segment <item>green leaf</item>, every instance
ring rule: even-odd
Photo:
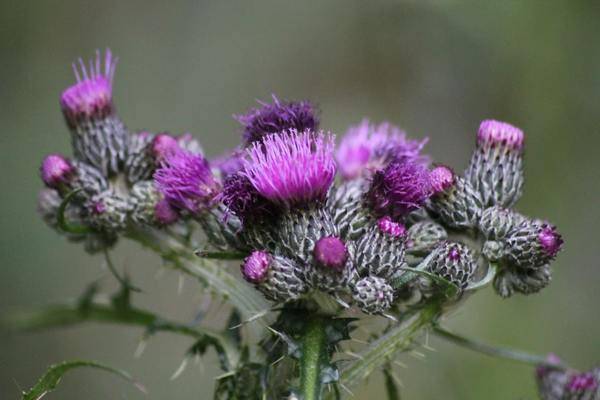
[[[145,393],[145,388],[134,380],[127,372],[98,363],[94,361],[86,361],[78,360],[65,362],[51,366],[40,379],[35,386],[28,391],[23,393],[22,400],[38,400],[42,398],[48,393],[55,389],[65,374],[71,370],[84,367],[99,369],[116,375],[130,382],[141,391]]]
[[[85,234],[93,232],[92,229],[84,225],[80,225],[71,223],[67,221],[65,213],[68,205],[72,200],[74,196],[83,189],[77,189],[68,193],[63,200],[59,206],[57,213],[57,223],[59,228],[63,231],[68,233],[77,234]]]

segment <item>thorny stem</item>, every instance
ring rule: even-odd
[[[328,359],[325,326],[322,317],[313,317],[308,322],[302,340],[302,355],[300,361],[300,388],[303,400],[316,400],[321,399],[322,390],[321,367]]]
[[[453,343],[471,350],[494,357],[502,358],[535,366],[542,365],[552,367],[565,367],[565,366],[549,361],[544,356],[536,355],[513,349],[497,347],[465,337],[447,330],[437,325],[433,325],[433,332],[440,337]]]

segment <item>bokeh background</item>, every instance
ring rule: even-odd
[[[322,126],[339,134],[363,117],[397,123],[415,137],[431,137],[428,149],[435,159],[461,170],[466,166],[479,120],[491,117],[513,122],[527,133],[526,191],[517,208],[526,214],[546,217],[558,225],[567,242],[555,265],[553,284],[538,295],[501,300],[490,289],[475,296],[448,322],[451,327],[471,336],[540,353],[556,352],[577,367],[587,368],[600,361],[600,268],[598,264],[600,105],[600,4],[596,1],[415,1],[353,0],[292,2],[273,1],[6,1],[0,1],[0,188],[0,313],[77,297],[88,283],[99,278],[108,292],[116,287],[99,259],[87,256],[80,246],[68,243],[42,224],[35,213],[39,161],[49,152],[69,153],[69,136],[58,107],[59,92],[74,81],[69,64],[78,56],[91,57],[95,49],[109,46],[120,58],[114,89],[117,108],[130,128],[179,133],[189,131],[201,139],[208,154],[215,155],[239,142],[239,128],[231,116],[274,94],[290,99],[311,99],[321,107]],[[17,399],[20,390],[30,387],[50,363],[71,359],[95,359],[133,372],[150,390],[146,397],[117,379],[100,372],[78,371],[67,376],[57,391],[47,397],[58,399],[211,399],[213,378],[218,372],[213,353],[204,359],[203,367],[191,367],[176,380],[170,380],[190,342],[186,339],[162,333],[151,340],[141,358],[133,356],[142,333],[139,329],[95,325],[50,332],[0,338],[0,399]],[[532,368],[496,360],[432,339],[425,360],[404,357],[408,368],[397,370],[404,383],[403,396],[407,399],[536,399]],[[178,293],[179,277],[173,272],[156,276],[161,262],[133,245],[120,244],[114,257],[145,290],[134,302],[180,320],[190,320],[206,300],[191,280]],[[367,387],[354,393],[356,399],[381,398],[381,376],[374,376]]]

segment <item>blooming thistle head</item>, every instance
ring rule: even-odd
[[[453,185],[455,180],[455,175],[451,168],[441,165],[434,168],[429,174],[431,183],[432,190],[434,194],[444,191]]]
[[[180,151],[180,147],[178,142],[176,138],[167,133],[158,133],[152,140],[150,147],[150,154],[158,164],[159,163],[165,160],[169,157]]]
[[[524,135],[522,130],[508,123],[494,120],[483,120],[480,125],[477,136],[477,144],[482,147],[503,147],[509,150],[522,151],[524,144]]]
[[[211,170],[207,161],[204,157],[183,151],[179,151],[168,156],[155,173],[154,178],[157,187],[167,201],[175,208],[186,210],[193,214],[197,214],[212,204],[213,199],[218,192],[218,184],[214,179]]]
[[[270,134],[278,133],[294,129],[301,132],[307,130],[315,131],[319,124],[315,108],[309,101],[289,102],[281,101],[273,94],[273,104],[269,103],[259,102],[262,107],[250,109],[247,114],[236,116],[236,119],[243,125],[244,133],[244,140],[248,145],[254,142],[259,141],[264,137]]]
[[[405,133],[395,126],[385,122],[378,125],[371,124],[365,118],[360,124],[350,127],[340,144],[336,152],[336,158],[338,162],[341,174],[344,179],[353,179],[359,177],[365,170],[370,171],[385,167],[391,161],[397,159],[414,159],[426,163],[428,159],[419,154],[427,142],[427,138],[421,141],[407,139]]]
[[[268,200],[263,197],[255,188],[247,177],[239,172],[227,177],[223,184],[223,189],[218,199],[235,215],[244,223],[250,221],[258,221],[262,218],[271,214]]]
[[[50,188],[58,188],[62,185],[67,184],[75,174],[75,169],[69,160],[61,155],[57,154],[50,154],[44,158],[40,170],[41,177],[46,186]]]
[[[77,82],[62,92],[60,99],[61,107],[69,126],[74,126],[81,119],[89,119],[100,118],[113,112],[112,93],[112,84],[116,67],[117,59],[112,57],[111,51],[107,49],[104,60],[98,50],[95,59],[90,61],[87,68],[82,58],[72,65]]]
[[[241,271],[242,275],[246,281],[253,283],[259,283],[263,281],[267,276],[268,271],[271,260],[271,256],[267,252],[263,251],[253,251],[249,256],[245,258],[244,262],[241,266]]]
[[[376,171],[372,179],[371,185],[367,194],[367,198],[373,210],[376,214],[383,215],[388,215],[394,219],[398,219],[421,207],[431,195],[431,185],[428,171],[423,165],[411,160],[399,160],[391,163],[384,169]]]
[[[263,197],[280,206],[287,207],[293,207],[300,206],[315,202],[324,202],[335,175],[336,169],[333,158],[334,138],[331,134],[320,133],[316,134],[309,130],[300,133],[293,129],[282,133],[266,136],[261,143],[255,143],[247,151],[248,159],[244,160],[244,167],[243,174],[248,177],[253,186]]]
[[[320,266],[338,271],[340,271],[345,267],[348,256],[348,250],[344,242],[340,238],[333,236],[323,237],[317,241],[313,250],[314,257],[316,261]]]

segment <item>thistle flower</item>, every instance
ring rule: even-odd
[[[476,270],[477,264],[472,250],[467,246],[461,243],[448,241],[445,241],[438,244],[431,253],[427,262],[427,271],[437,275],[455,285],[461,289],[465,289],[469,283],[470,279]]]
[[[438,244],[448,238],[448,235],[445,229],[440,225],[432,221],[422,221],[414,224],[407,230],[406,251],[408,254],[422,256],[427,254]]]
[[[332,135],[323,133],[315,134],[309,130],[302,132],[292,130],[275,135],[266,136],[261,143],[254,143],[248,151],[248,159],[244,161],[244,173],[258,192],[265,198],[280,206],[288,208],[298,206],[305,206],[312,203],[324,203],[329,189],[333,181],[336,169],[332,154],[334,146],[334,139]]]
[[[218,198],[229,210],[243,222],[252,221],[255,223],[262,221],[267,217],[273,215],[271,209],[269,201],[262,196],[251,183],[247,176],[239,172],[226,178],[223,185],[223,189]]]
[[[482,213],[478,225],[479,230],[483,233],[486,238],[490,240],[503,239],[513,229],[521,223],[525,221],[525,217],[515,211],[498,206],[493,206],[485,209]]]
[[[445,224],[451,227],[461,229],[476,227],[482,211],[483,206],[479,193],[474,190],[470,183],[461,177],[455,176],[452,170],[445,166],[437,166],[430,174],[433,190],[433,194],[427,206],[428,210],[437,217]]]
[[[348,258],[348,250],[344,242],[337,237],[333,236],[325,237],[318,240],[315,245],[313,251],[315,260],[319,266],[335,270],[340,271],[346,266],[346,262]]]
[[[210,206],[219,189],[218,184],[214,179],[207,161],[202,156],[193,154],[183,151],[178,151],[166,158],[159,169],[155,172],[154,177],[157,187],[167,201],[175,208],[188,211],[192,214],[197,215]]]
[[[387,216],[381,218],[374,224],[370,228],[357,242],[355,254],[355,264],[360,276],[375,276],[390,281],[394,280],[404,273],[400,268],[404,265],[406,229],[402,224],[393,221]]]
[[[341,142],[336,152],[336,157],[342,177],[347,180],[356,178],[361,175],[387,166],[391,161],[409,159],[427,163],[428,159],[419,153],[429,140],[425,139],[420,141],[407,139],[406,134],[397,127],[385,122],[378,125],[371,124],[365,118],[360,124],[350,127]]]
[[[47,187],[56,189],[68,183],[72,179],[75,174],[74,167],[68,159],[58,154],[51,154],[45,157],[40,168],[40,172],[42,180]]]
[[[67,123],[71,131],[75,157],[96,167],[106,176],[116,174],[120,169],[125,158],[128,136],[127,130],[116,114],[112,99],[112,85],[117,59],[113,59],[110,50],[108,50],[102,63],[100,52],[97,50],[95,60],[91,60],[87,69],[83,61],[79,58],[79,64],[73,66],[77,83],[69,87],[61,94],[60,101],[61,107]]]
[[[156,135],[146,131],[142,131],[140,132],[134,133],[129,136],[127,156],[124,167],[125,176],[128,183],[132,185],[140,181],[151,179],[157,165],[154,159],[149,153],[149,149]]]
[[[153,138],[150,147],[150,153],[154,160],[157,165],[173,156],[181,150],[179,143],[176,138],[167,133],[160,133]],[[186,153],[194,154],[190,152]]]
[[[548,358],[548,362],[557,364],[556,368],[553,366],[541,365],[536,368],[536,379],[540,396],[542,400],[597,400],[600,396],[600,368],[595,368],[590,371],[583,372],[579,372],[559,367],[560,359],[552,354]]]
[[[526,295],[537,293],[548,285],[551,281],[552,277],[549,265],[542,265],[544,266],[533,268],[516,268],[509,266],[505,266],[497,272],[493,282],[494,288],[497,294],[504,298],[510,297],[515,293],[520,293]]]
[[[377,215],[389,215],[394,219],[398,219],[404,217],[413,211],[421,207],[431,194],[431,185],[427,169],[423,166],[413,161],[407,160],[402,161],[395,161],[389,164],[385,169],[375,172],[367,196],[370,206]]]
[[[366,179],[359,178],[342,182],[337,186],[333,187],[329,196],[329,208],[333,216],[334,222],[339,229],[342,238],[350,240],[355,240],[361,237],[367,230],[373,219],[366,204],[366,197],[370,184]]]
[[[512,207],[522,194],[523,178],[522,156],[524,144],[524,135],[521,130],[507,123],[491,120],[485,120],[480,125],[477,137],[477,145],[465,174],[465,178],[470,182],[474,189],[480,193],[484,206],[490,206],[497,205],[505,207]]]
[[[255,284],[256,288],[262,292],[268,299],[275,301],[287,301],[296,299],[305,293],[308,289],[303,280],[301,267],[292,261],[284,257],[272,255],[264,251],[256,251],[252,252],[244,261],[241,267],[242,276],[249,282]]]
[[[142,224],[156,225],[160,226],[173,224],[179,217],[177,211],[162,197],[161,193],[157,190],[152,180],[136,182],[131,189],[131,194],[129,198],[131,211],[131,217],[134,222]]]
[[[292,129],[301,132],[308,130],[315,132],[318,127],[319,122],[316,113],[315,107],[308,101],[292,102],[281,101],[273,94],[273,104],[259,102],[262,107],[250,109],[247,114],[234,117],[243,125],[245,143],[248,145],[261,140],[266,136],[271,134],[275,134]]]
[[[107,190],[92,197],[86,204],[87,212],[86,221],[90,223],[94,228],[101,231],[114,232],[124,229],[127,225],[127,219],[128,215],[131,210],[131,205],[125,198],[117,194],[111,190]]]
[[[505,244],[505,257],[510,264],[522,267],[535,267],[547,264],[553,260],[561,249],[563,241],[555,226],[543,221],[537,220],[526,220],[509,232],[504,240]]]
[[[361,279],[352,287],[352,297],[357,306],[366,314],[381,314],[390,308],[394,300],[394,292],[392,287],[382,278],[372,276],[368,276]]]

